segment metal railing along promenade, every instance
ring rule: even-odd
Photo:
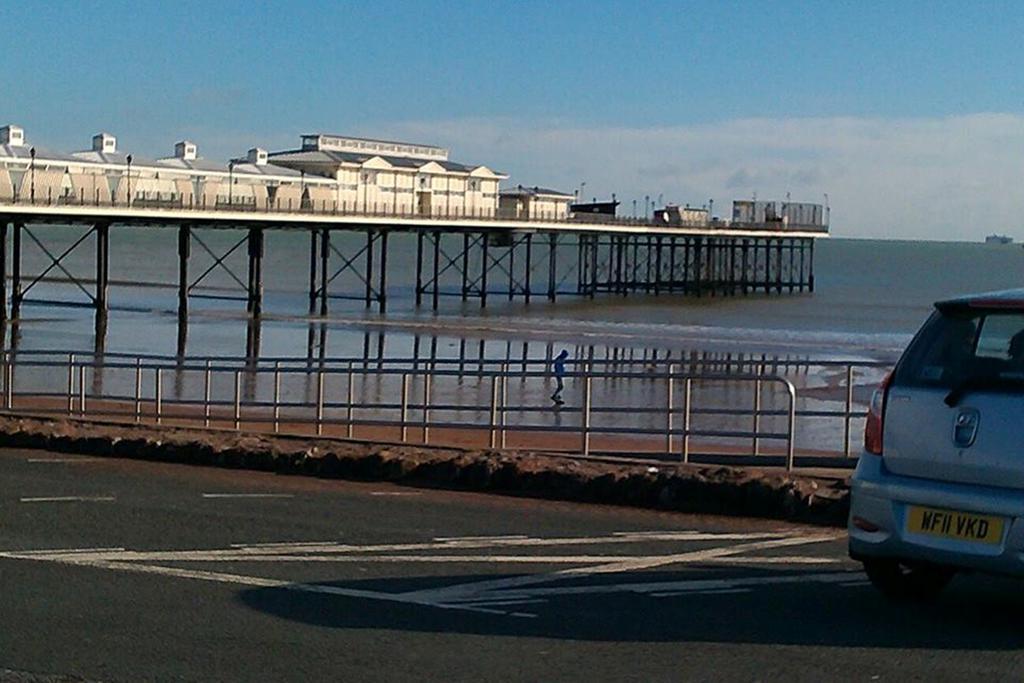
[[[837,361],[787,362],[785,369],[754,360],[735,363],[673,359],[633,361],[602,360],[580,361],[565,375],[567,406],[553,407],[548,396],[553,382],[547,359],[334,358],[330,359],[273,358],[257,360],[221,357],[183,359],[110,353],[100,356],[18,351],[0,356],[0,384],[4,409],[15,412],[55,414],[165,425],[217,427],[244,431],[347,437],[393,442],[555,451],[584,456],[613,455],[681,461],[728,461],[738,456],[753,457],[767,465],[831,464],[849,466],[853,423],[864,416],[864,405],[854,400],[854,373],[877,372],[881,365]],[[827,406],[800,406],[797,386],[785,375],[814,365],[843,375],[842,396]],[[797,451],[797,419],[841,421],[842,444],[820,444],[811,452]]]

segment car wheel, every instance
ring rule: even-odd
[[[872,584],[888,598],[895,601],[910,601],[919,602],[935,599],[954,576],[955,571],[945,567],[923,564],[906,565],[897,560],[885,559],[872,559],[863,562],[865,571]]]

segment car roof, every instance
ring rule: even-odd
[[[941,309],[966,307],[975,308],[1007,308],[1024,310],[1024,288],[1010,289],[970,294],[936,302],[935,307]]]

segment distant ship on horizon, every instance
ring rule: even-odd
[[[992,234],[985,238],[985,244],[995,244],[1002,245],[1009,244],[1013,243],[1013,238],[1005,235]]]

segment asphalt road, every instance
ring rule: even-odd
[[[1024,668],[1024,600],[1019,582],[971,576],[958,578],[939,602],[924,606],[893,606],[878,596],[848,559],[840,531],[753,520],[704,517],[182,466],[0,450],[0,680],[34,680],[11,671],[109,681],[170,680],[437,680],[538,681],[1019,679]]]

